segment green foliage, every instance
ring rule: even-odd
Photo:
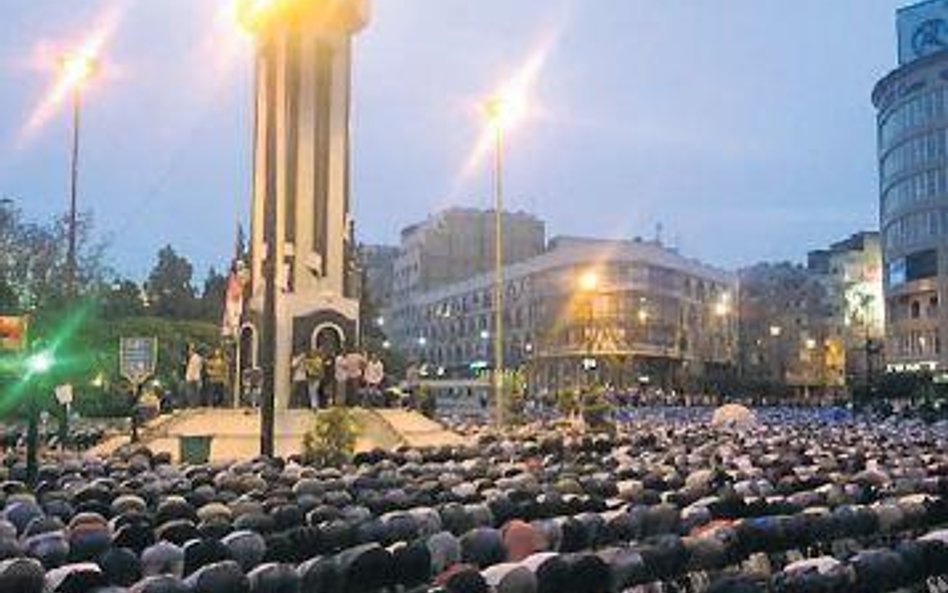
[[[505,414],[506,422],[511,425],[519,425],[523,423],[527,392],[526,378],[523,372],[518,370],[505,373],[504,378],[504,392],[506,396]]]
[[[0,305],[6,313],[55,307],[65,302],[67,283],[67,245],[68,225],[64,216],[41,225],[27,220],[12,200],[0,200]],[[104,261],[106,244],[93,241],[91,216],[84,213],[78,217],[76,227],[77,260],[76,285],[78,294],[90,294],[108,274]]]
[[[100,299],[102,315],[106,318],[122,318],[140,316],[145,314],[142,289],[136,282],[126,279],[117,281],[101,291]]]
[[[227,287],[228,280],[226,276],[221,274],[212,266],[209,270],[204,282],[203,289],[197,310],[198,316],[202,319],[218,323],[222,320],[224,311],[224,303]]]
[[[116,319],[93,315],[78,327],[74,334],[60,346],[58,357],[63,363],[56,368],[62,373],[53,383],[69,381],[74,385],[75,409],[84,416],[101,417],[127,416],[131,400],[131,386],[119,375],[118,360],[120,338],[133,336],[158,337],[158,364],[155,378],[167,388],[178,392],[183,381],[183,371],[188,344],[194,344],[206,351],[220,342],[218,326],[198,321],[180,321],[151,317],[136,317]]]
[[[186,319],[194,317],[197,309],[197,303],[192,285],[193,266],[186,258],[178,254],[169,244],[158,251],[156,264],[150,273],[145,286],[149,304],[153,314],[162,317],[178,319]]]
[[[611,417],[613,407],[606,398],[604,394],[601,390],[594,390],[591,392],[587,393],[582,396],[582,405],[581,414],[588,429],[594,431],[615,432],[615,427]]]
[[[334,407],[318,414],[313,426],[303,437],[303,457],[309,463],[325,466],[336,466],[344,464],[351,459],[354,452],[358,431],[357,425],[349,410],[343,407]]]
[[[580,400],[579,395],[575,390],[563,389],[557,393],[557,407],[561,414],[565,416],[569,416],[579,411],[579,406]]]

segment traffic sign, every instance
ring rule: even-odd
[[[134,385],[140,385],[155,373],[157,362],[157,338],[151,337],[123,337],[120,341],[120,356],[119,363],[121,375]]]
[[[56,387],[54,391],[56,399],[60,405],[69,406],[73,403],[73,388],[71,384],[63,384]]]

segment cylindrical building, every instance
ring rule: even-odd
[[[929,51],[933,41],[926,36],[933,31],[929,20],[924,20],[904,32],[900,21],[900,35],[909,49],[915,47],[915,54],[901,52],[901,65],[877,83],[871,98],[877,109],[880,198],[880,226],[882,235],[886,316],[886,359],[890,371],[948,370],[948,358],[941,345],[948,329],[948,317],[940,304],[940,295],[948,286],[948,155],[948,50]]]

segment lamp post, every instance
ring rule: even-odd
[[[44,382],[40,380],[50,371],[54,363],[53,355],[47,350],[37,350],[26,359],[26,367],[27,377],[32,383],[29,387],[30,391],[27,398],[28,420],[26,445],[27,453],[27,474],[29,483],[35,485],[38,467],[39,431],[39,405],[37,399],[40,394],[36,393],[44,388]]]
[[[494,316],[493,349],[494,368],[492,378],[495,407],[495,420],[498,426],[505,426],[504,361],[504,322],[503,317],[504,295],[503,210],[504,201],[503,188],[503,166],[504,126],[507,115],[505,101],[497,96],[488,100],[485,105],[485,110],[491,129],[494,150],[493,169],[494,237],[493,318]]]
[[[70,88],[72,100],[72,130],[71,139],[69,207],[68,216],[68,238],[66,272],[66,286],[69,296],[74,296],[76,291],[77,253],[77,208],[81,99],[82,86],[96,71],[97,63],[94,57],[84,52],[74,52],[62,56],[60,63],[64,83]]]

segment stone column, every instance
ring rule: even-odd
[[[358,300],[347,288],[351,264],[348,259],[351,222],[349,188],[350,151],[349,142],[351,39],[368,21],[368,0],[281,0],[255,19],[257,42],[252,222],[251,229],[251,279],[250,318],[259,327],[264,309],[266,241],[271,240],[265,224],[266,203],[275,202],[276,320],[274,359],[274,387],[277,411],[288,407],[291,387],[290,362],[295,354],[310,349],[317,332],[335,332],[344,349],[357,345]]]

